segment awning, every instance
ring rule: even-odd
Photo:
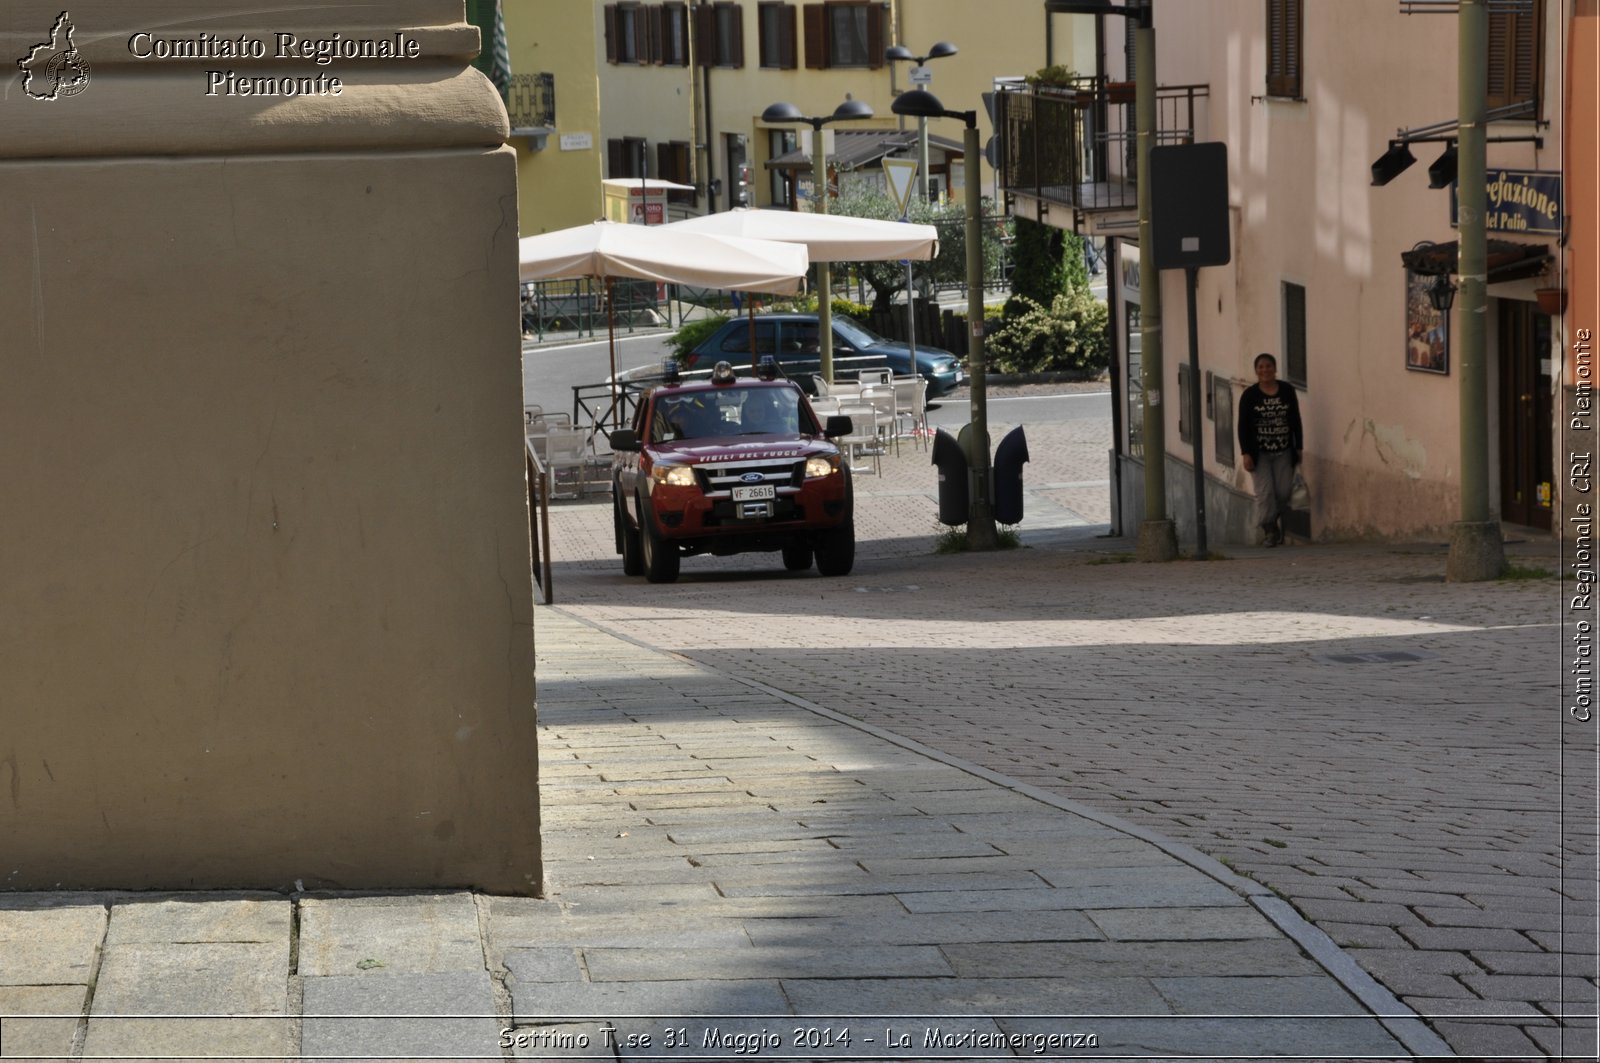
[[[1543,274],[1552,256],[1548,245],[1491,239],[1487,241],[1487,283],[1498,283],[1523,279]],[[1402,262],[1413,272],[1424,275],[1457,274],[1459,241],[1425,245],[1402,253]]]
[[[835,146],[828,156],[828,163],[834,169],[848,171],[878,163],[885,156],[917,147],[917,131],[884,130],[854,131],[835,131]],[[798,149],[765,162],[766,169],[776,170],[809,170],[814,166],[811,158]],[[930,134],[928,140],[930,146],[957,158],[964,155],[962,142]]]

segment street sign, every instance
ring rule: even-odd
[[[1154,265],[1159,269],[1196,268],[1228,264],[1231,258],[1229,224],[1227,155],[1225,143],[1212,142],[1153,147],[1149,156],[1150,211]]]
[[[917,159],[899,159],[885,158],[882,163],[889,192],[902,215],[907,212],[918,164]]]
[[[911,68],[909,75],[910,84],[925,86],[932,83],[932,70],[930,66],[924,65],[918,65]]]

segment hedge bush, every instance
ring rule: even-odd
[[[1010,373],[1028,373],[1077,370],[1098,372],[1109,367],[1110,346],[1107,328],[1109,319],[1108,308],[1085,289],[1058,294],[1047,307],[1025,296],[1017,296],[1006,306],[1009,312],[993,334],[985,337],[986,360],[998,371]]]

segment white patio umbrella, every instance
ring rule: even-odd
[[[687,232],[668,226],[640,226],[598,221],[590,224],[524,238],[519,241],[520,279],[524,282],[548,279],[593,278],[605,281],[612,385],[612,412],[621,414],[617,400],[613,294],[614,280],[624,278],[742,291],[799,292],[809,261],[804,247],[793,244]]]
[[[938,253],[938,231],[936,226],[786,210],[741,208],[679,221],[660,227],[667,231],[751,238],[804,245],[812,262],[916,260],[931,260]],[[831,334],[820,337],[827,366],[831,370]],[[750,308],[751,348],[754,353],[754,311]]]
[[[938,252],[938,231],[936,226],[782,210],[746,209],[742,208],[674,222],[662,227],[666,231],[709,234],[802,244],[812,261],[847,261],[930,260]]]

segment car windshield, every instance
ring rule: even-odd
[[[796,434],[815,431],[809,424],[803,429],[798,390],[791,388],[733,386],[662,396],[656,401],[650,428],[650,439],[652,443],[758,434]]]
[[[888,342],[848,316],[836,314],[833,319],[835,332],[843,337],[858,348],[864,348]]]

